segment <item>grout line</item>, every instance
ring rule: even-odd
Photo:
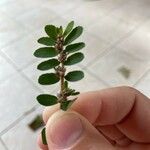
[[[130,31],[126,34],[124,35],[126,36],[124,36],[115,42],[109,45],[111,46],[107,48],[109,49],[104,52],[100,54],[95,58],[88,63],[87,66],[90,66],[94,63],[92,63],[94,59],[95,61],[94,60],[95,64],[98,60],[98,58],[100,58],[104,56],[105,56],[106,52],[107,53],[116,47],[118,47],[116,46],[120,44],[118,43],[120,43],[129,37],[134,33],[136,33],[134,32],[149,21],[150,20],[147,20],[143,23],[141,23],[134,28],[134,29]],[[99,37],[91,33],[91,34],[97,38],[98,40],[99,38]]]
[[[85,70],[88,74],[93,76],[99,81],[103,83],[106,87],[110,87],[110,85],[102,79],[92,72],[86,67],[80,64],[79,66],[78,64],[79,67]]]
[[[30,83],[32,83],[32,84],[35,89],[41,91],[39,92],[43,92],[43,90],[42,90],[31,81],[33,80],[31,80],[21,71],[20,70],[16,65],[5,53],[1,51],[1,56],[7,60],[7,61],[17,72],[18,73],[25,79]]]
[[[0,141],[5,149],[5,150],[9,150],[2,138],[0,136]]]
[[[148,69],[142,76],[141,78],[136,81],[136,83],[132,86],[136,87],[141,81],[143,79],[150,73],[150,69]]]
[[[39,108],[38,104],[32,107],[32,108],[27,111],[22,114],[24,115],[22,115],[9,125],[3,130],[0,132],[0,136],[3,136],[5,134],[16,125],[21,121],[27,116],[34,112],[37,108]]]

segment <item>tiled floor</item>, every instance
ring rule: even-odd
[[[76,23],[85,27],[85,32],[81,39],[81,40],[86,42],[87,46],[83,51],[85,53],[86,59],[75,68],[80,69],[84,69],[86,77],[80,82],[72,84],[76,89],[83,91],[96,90],[108,87],[122,85],[129,85],[135,87],[148,96],[150,96],[150,34],[150,0],[128,0],[124,1],[120,0],[74,0],[76,1],[67,0],[0,0],[0,111],[1,109],[0,118],[1,122],[0,127],[0,150],[38,150],[36,143],[36,137],[39,131],[35,132],[35,133],[30,130],[27,125],[37,114],[41,113],[42,109],[36,102],[35,98],[38,93],[47,92],[50,88],[52,93],[57,90],[57,86],[52,87],[42,87],[37,84],[36,80],[40,72],[36,70],[36,65],[39,60],[34,58],[32,55],[34,50],[39,46],[36,41],[39,37],[44,35],[43,29],[46,24],[66,25],[69,20],[75,20]],[[128,76],[124,76],[119,70],[125,67],[128,71]]]

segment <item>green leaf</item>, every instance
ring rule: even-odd
[[[72,82],[80,80],[83,78],[84,78],[84,73],[81,71],[71,71],[73,72],[69,72],[65,77],[66,80]]]
[[[67,26],[64,33],[64,37],[69,34],[72,30],[74,26],[74,21],[71,21]]]
[[[38,43],[48,46],[54,46],[55,44],[55,40],[54,40],[50,37],[43,37],[39,39],[38,42]]]
[[[37,97],[37,101],[42,105],[45,106],[49,106],[57,104],[57,97],[52,95],[44,94],[42,94]]]
[[[42,70],[48,70],[53,68],[59,65],[61,63],[56,59],[51,59],[46,61],[45,61],[39,64],[37,68],[37,69]]]
[[[76,53],[72,55],[68,57],[68,58],[64,63],[64,65],[73,65],[80,62],[84,59],[84,55],[81,53]]]
[[[45,27],[45,31],[49,37],[50,37],[55,40],[56,40],[57,36],[57,28],[53,25],[46,25]]]
[[[48,73],[41,75],[38,80],[38,82],[42,85],[49,85],[57,83],[60,79],[59,78],[55,73]]]
[[[75,28],[71,31],[71,32],[66,38],[64,44],[64,45],[68,45],[69,44],[75,40],[81,35],[83,31],[83,27],[79,26]]]
[[[62,35],[63,33],[63,27],[61,25],[59,29],[59,34]]]
[[[69,108],[73,103],[75,101],[69,101],[65,100],[67,101],[61,102],[60,107],[62,110],[66,111],[68,108],[69,110]]]
[[[56,48],[50,47],[45,47],[37,49],[34,53],[34,56],[40,58],[45,58],[54,57],[58,54],[55,49]]]
[[[75,92],[71,94],[72,96],[79,95],[81,93],[79,92]]]
[[[76,43],[74,44],[68,45],[64,51],[70,53],[72,53],[80,50],[85,47],[85,43],[81,42],[80,43]]]
[[[46,129],[44,128],[41,133],[42,139],[43,144],[46,145],[47,145],[46,134]]]

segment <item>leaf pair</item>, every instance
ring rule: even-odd
[[[47,73],[42,75],[41,75],[38,80],[41,85],[49,85],[54,84],[58,82],[59,82],[60,79],[57,74],[53,73]],[[82,79],[83,77],[84,79],[84,73],[81,71],[71,71],[73,72],[69,72],[65,77],[66,80],[72,82],[78,81]]]
[[[58,100],[56,96],[52,95],[44,94],[42,94],[38,96],[37,99],[40,104],[44,106],[50,106],[54,105],[58,103]],[[61,109],[65,111],[66,109],[67,111],[68,107],[70,107],[72,105],[73,101],[65,101],[61,103]]]
[[[57,28],[53,25],[46,25],[45,27],[45,31],[49,37],[43,37],[38,40],[39,43],[42,44],[46,45],[47,46],[54,46],[56,42],[57,37],[59,34],[64,36],[65,37],[66,37],[64,42],[64,46],[69,44],[73,42],[75,40],[81,35],[83,31],[83,27],[80,26],[76,27],[73,29],[74,25],[74,21],[71,21],[67,26],[63,34],[63,30],[62,27],[58,28]]]

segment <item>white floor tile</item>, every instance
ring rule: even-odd
[[[123,38],[130,32],[134,29],[134,25],[133,27],[132,24],[128,25],[128,24],[125,23],[127,22],[121,21],[122,20],[115,18],[111,18],[113,17],[109,16],[104,19],[105,20],[99,21],[91,26],[92,27],[89,27],[88,31],[93,34],[102,39],[110,43],[111,44],[113,44]]]
[[[17,119],[18,117],[22,116],[24,112],[31,109],[34,105],[38,104],[36,100],[36,96],[40,93],[32,86],[32,83],[30,83],[22,77],[19,75],[18,74],[11,76],[11,77],[0,84],[0,98],[1,96],[0,105],[0,111],[1,109],[0,118],[1,122],[0,127],[0,131],[4,130],[4,129]]]
[[[95,78],[95,77],[90,74],[85,70],[77,66],[73,66],[71,67],[72,66],[68,67],[67,68],[68,71],[65,73],[76,70],[80,70],[84,72],[84,78],[81,80],[77,82],[69,82],[70,87],[76,89],[78,91],[83,92],[92,91],[99,90],[107,87],[106,86],[106,85],[99,80]]]
[[[149,25],[150,27],[150,22],[146,23],[146,24],[142,26],[137,30],[129,37],[123,41],[118,45],[121,49],[127,52],[141,60],[146,61],[146,60],[148,61],[149,60],[150,61],[149,57],[150,55],[150,32]]]
[[[94,36],[90,34],[86,33],[84,33],[82,37],[81,35],[81,40],[79,41],[83,41],[86,45],[84,49],[80,51],[84,53],[85,57],[85,59],[80,63],[84,66],[87,66],[87,68],[89,63],[94,63],[96,57],[100,55],[106,51],[110,45],[109,43],[104,41],[99,38],[97,38]]]
[[[6,150],[2,144],[0,141],[0,150]]]
[[[125,22],[127,23],[127,25],[137,26],[143,23],[147,20],[149,19],[150,14],[149,7],[150,5],[149,0],[142,0],[144,1],[137,0],[133,0],[131,1],[126,1],[126,2],[123,6],[123,7],[117,9],[111,13],[112,18],[115,18],[113,17],[120,19]]]
[[[16,65],[19,69],[21,69],[27,66],[32,62],[35,61],[35,57],[33,55],[34,51],[39,47],[39,43],[38,45],[37,40],[41,37],[38,35],[42,35],[39,32],[37,33],[32,33],[32,34],[22,38],[22,39],[19,40],[12,44],[7,46],[8,47],[3,48],[2,50]]]
[[[108,54],[101,58],[98,59],[96,63],[91,66],[89,66],[90,71],[94,72],[98,77],[104,80],[109,84],[112,86],[125,85],[130,85],[130,86],[134,85],[137,80],[141,78],[144,73],[149,69],[149,62],[145,61],[142,61],[138,59],[136,59],[132,56],[129,54],[117,49],[113,49],[113,50],[108,53]],[[123,75],[120,73],[119,69],[122,68],[122,67],[127,69],[128,71],[129,69],[129,78],[127,78]]]
[[[39,7],[38,9],[38,7],[34,9],[33,10],[28,12],[24,14],[19,16],[16,20],[21,24],[25,25],[28,29],[34,31],[34,30],[38,30],[42,28],[47,24],[49,24],[54,20],[57,18],[59,19],[59,18],[61,19],[56,13],[45,7]]]
[[[25,36],[26,32],[26,30],[18,24],[12,20],[8,19],[7,16],[1,13],[0,14],[0,23],[1,21],[0,28],[0,48],[1,48],[8,45],[8,44],[12,44],[15,41],[20,39],[18,38],[22,38],[22,36]]]
[[[141,79],[141,81],[134,87],[136,88],[142,92],[144,94],[149,97],[150,97],[150,89],[149,91],[150,87],[150,71],[145,77]]]
[[[10,65],[12,64],[9,64],[1,55],[0,57],[0,82],[2,82],[2,81],[7,79],[8,78],[12,75],[16,73],[17,73],[15,69]]]
[[[8,47],[3,48],[2,50],[16,65],[19,69],[23,69],[32,63],[37,60],[33,55],[34,51],[38,48],[43,46],[44,48],[44,45],[38,44],[37,40],[42,37],[45,36],[47,36],[44,30],[45,24],[44,25],[44,26],[37,31],[35,32],[29,32],[29,34],[21,39],[18,40],[12,44],[7,46]],[[58,20],[56,20],[52,22],[48,23],[51,24],[56,24],[54,25],[59,26],[63,24],[65,27],[68,22],[66,22],[62,19]]]
[[[6,4],[1,6],[1,11],[8,15],[9,16],[14,18],[15,19],[19,17],[19,16],[24,14],[33,9],[37,7],[40,7],[42,3],[42,1],[40,0],[34,0],[30,1],[30,3],[25,0],[20,0],[22,1],[18,0],[8,0],[11,1]]]
[[[107,15],[116,9],[123,7],[126,2],[127,1],[117,0],[108,0],[110,1],[106,0],[88,0],[91,4],[92,6],[92,4],[95,5],[95,9],[100,11],[104,14]]]
[[[38,80],[39,76],[45,73],[52,72],[54,72],[54,69],[53,69],[46,71],[41,71],[37,69],[37,65],[41,62],[45,60],[39,60],[39,61],[34,63],[25,69],[22,70],[22,71],[34,84],[44,92],[47,93],[53,93],[57,87],[58,87],[59,83],[52,85],[40,85],[38,82]]]
[[[69,13],[64,14],[63,17],[64,18],[69,21],[70,20],[76,20],[74,21],[81,25],[87,28],[91,26],[93,24],[98,23],[96,22],[100,21],[105,17],[103,13],[102,13],[100,9],[97,9],[97,5],[93,5],[95,4],[95,0],[94,2],[88,1],[87,1],[83,3],[77,7],[73,9],[74,10]]]
[[[69,13],[73,11],[81,5],[82,1],[82,0],[71,1],[69,0],[62,0],[64,1],[60,0],[46,0],[43,4],[43,5],[57,14],[61,16],[62,16],[69,12]]]
[[[34,132],[28,127],[28,123],[29,125],[31,122],[37,114],[38,115],[42,113],[42,111],[41,110],[37,110],[37,111],[32,113],[24,119],[11,129],[5,134],[2,137],[2,138],[7,145],[10,150],[39,150],[37,143],[37,137],[40,132],[41,129],[37,130],[39,131]]]
[[[7,2],[13,1],[11,0],[1,0],[0,3],[1,7],[2,6],[4,5],[9,3]]]

